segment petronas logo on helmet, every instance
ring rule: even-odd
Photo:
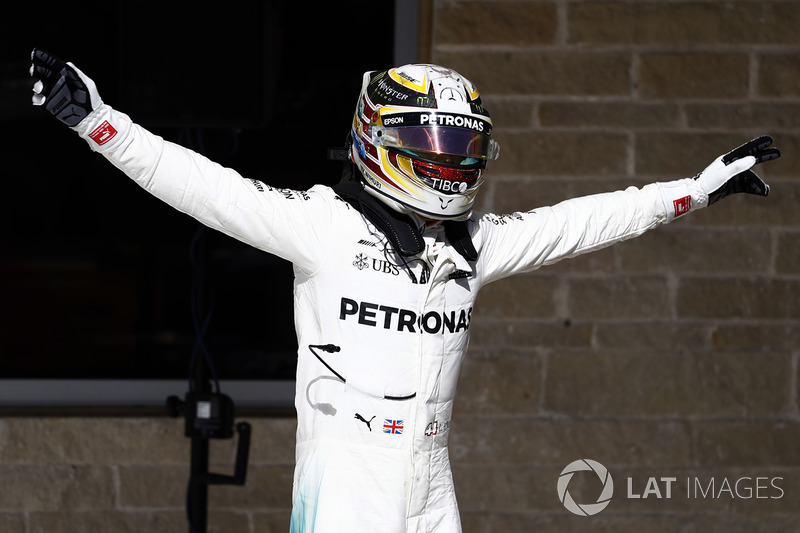
[[[469,128],[478,131],[484,131],[485,123],[484,121],[478,119],[465,116],[444,114],[429,113],[420,115],[420,125],[429,124],[443,126],[452,126]]]

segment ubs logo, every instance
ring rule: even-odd
[[[356,255],[355,259],[352,264],[359,270],[363,270],[371,268],[374,271],[395,276],[400,275],[400,270],[398,266],[386,260],[373,258],[361,253]]]

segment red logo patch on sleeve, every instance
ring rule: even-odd
[[[673,201],[674,209],[674,214],[675,218],[676,218],[690,211],[691,207],[691,196],[687,196]]]
[[[101,146],[105,144],[115,137],[118,132],[108,121],[104,121],[89,134],[89,138]]]

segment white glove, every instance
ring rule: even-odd
[[[695,209],[705,207],[728,195],[736,193],[745,193],[763,196],[768,196],[769,186],[751,170],[754,165],[780,157],[780,150],[768,147],[774,140],[768,136],[762,136],[748,142],[715,160],[702,172],[695,177],[658,184],[666,210],[666,219],[667,223]]]

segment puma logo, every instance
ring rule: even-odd
[[[370,432],[371,432],[371,421],[374,420],[375,416],[372,417],[369,421],[364,418],[360,414],[356,413],[354,418],[366,424]]]

